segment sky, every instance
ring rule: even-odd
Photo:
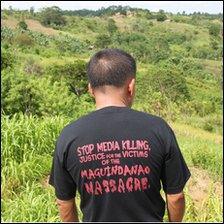
[[[10,5],[14,9],[29,9],[33,6],[36,11],[44,7],[57,6],[64,10],[90,9],[94,10],[98,9],[102,7],[107,7],[113,5],[131,6],[132,7],[148,9],[151,11],[157,12],[160,8],[168,12],[176,13],[185,11],[187,13],[193,13],[194,11],[198,12],[217,13],[223,13],[223,1],[1,1],[1,8],[5,8],[8,9]]]

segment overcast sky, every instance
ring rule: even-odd
[[[158,11],[160,8],[166,11],[175,13],[184,11],[187,13],[192,13],[195,11],[199,12],[218,13],[223,12],[223,1],[1,1],[1,8],[7,8],[7,9],[11,6],[15,9],[29,9],[33,6],[37,10],[44,7],[51,6],[57,6],[65,10],[90,9],[96,10],[102,7],[107,7],[113,5],[119,5],[126,6],[128,5],[132,7],[143,8],[149,9],[151,11]]]

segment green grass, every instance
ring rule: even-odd
[[[44,119],[26,116],[14,117],[11,120],[4,116],[2,118],[2,154],[3,158],[2,169],[2,221],[45,222],[55,222],[59,221],[58,212],[55,202],[54,189],[50,186],[45,184],[47,175],[49,174],[52,160],[52,153],[54,149],[54,143],[62,128],[69,122],[69,118],[57,117],[53,117]],[[183,124],[173,123],[171,125],[175,131],[181,149],[188,164],[206,169],[211,175],[212,183],[216,183],[217,179],[221,181],[222,171],[222,152],[221,148],[222,144],[222,136],[191,127]],[[185,221],[222,221],[221,195],[214,194],[212,185],[210,190],[203,203],[202,208],[196,207],[192,198],[191,200],[191,195],[187,193],[188,187],[186,188],[187,202]],[[79,209],[79,217],[83,216]],[[77,202],[79,205],[80,201],[78,196]],[[166,214],[165,220],[168,218]]]
[[[174,129],[177,134],[177,138],[179,142],[179,145],[189,165],[202,168],[208,171],[212,175],[214,179],[219,179],[221,182],[223,169],[222,164],[223,157],[222,144],[223,144],[221,135],[204,131],[198,128],[194,128],[190,126],[176,123],[174,125]]]

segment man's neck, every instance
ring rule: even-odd
[[[126,102],[124,102],[121,100],[116,99],[104,98],[99,99],[99,98],[97,99],[96,97],[96,109],[98,109],[96,110],[101,109],[105,107],[112,106],[122,107],[126,107],[128,106]]]

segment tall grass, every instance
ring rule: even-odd
[[[43,183],[50,171],[55,141],[63,127],[71,121],[68,118],[56,117],[37,118],[32,116],[15,116],[10,119],[6,116],[2,116],[2,196],[1,202],[2,206],[2,221],[45,222],[60,222],[57,207],[55,201],[54,189],[50,186]],[[212,176],[221,179],[222,161],[222,153],[221,149],[222,141],[221,136],[198,129],[174,123],[172,126],[176,133],[181,148],[188,164],[201,167],[211,172]],[[188,191],[188,185],[186,189],[186,214],[184,220],[189,222],[200,221],[222,221],[222,197],[214,192],[214,185],[211,185],[208,193],[202,202],[201,206],[197,207]],[[79,208],[79,218],[83,217]],[[79,196],[76,203],[80,203]],[[167,220],[167,213],[164,219]]]

